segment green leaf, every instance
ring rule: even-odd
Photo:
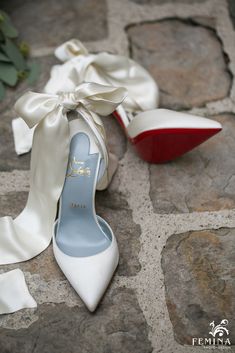
[[[2,82],[0,80],[0,100],[4,100],[3,99],[5,96],[5,88]]]
[[[15,38],[18,36],[18,32],[14,26],[13,25],[9,17],[4,11],[0,10],[0,28],[4,35],[9,38]]]
[[[28,83],[31,85],[35,83],[35,82],[38,78],[40,74],[40,67],[38,63],[34,62],[30,63],[29,62],[28,66],[30,70],[29,74],[27,78]]]
[[[9,58],[3,53],[0,51],[0,61],[9,62],[10,62]]]
[[[3,62],[0,62],[0,80],[10,86],[15,86],[17,82],[18,78],[18,74],[16,69],[15,68],[12,64]]]
[[[6,43],[1,45],[1,47],[4,52],[9,58],[13,63],[17,70],[23,71],[27,69],[26,61],[25,60],[18,47],[17,46],[12,40],[7,38],[6,41]]]

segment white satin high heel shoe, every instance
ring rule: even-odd
[[[87,305],[91,311],[95,309],[109,282],[118,263],[118,250],[116,240],[110,227],[105,221],[95,215],[94,206],[94,196],[96,184],[101,186],[106,184],[108,180],[108,155],[103,127],[98,115],[107,116],[122,102],[126,94],[125,89],[91,83],[84,83],[72,92],[61,92],[56,95],[27,92],[15,103],[15,110],[22,117],[29,128],[36,126],[34,134],[31,158],[30,189],[27,203],[23,211],[14,220],[10,217],[0,217],[0,265],[22,262],[35,257],[47,248],[54,237],[54,252],[58,263],[72,285]],[[15,276],[8,274],[0,279],[4,282],[7,290],[0,295],[8,306],[8,310],[13,311],[20,307],[35,305],[27,294],[22,279],[17,276],[20,286],[18,291],[20,296],[16,306],[12,305],[12,299],[5,300],[10,288],[14,289]],[[60,215],[56,228],[55,221],[59,198],[60,200]],[[68,112],[74,112],[76,120],[69,123],[68,118]],[[66,176],[69,154],[74,153],[69,163],[69,168]],[[0,313],[6,311],[6,307],[0,305]],[[71,145],[69,133],[74,133]]]
[[[162,163],[170,161],[178,157],[191,150],[222,130],[221,124],[213,120],[179,112],[175,112],[167,109],[157,109],[159,98],[159,92],[157,84],[148,72],[141,66],[133,60],[127,57],[102,52],[97,54],[90,53],[79,40],[73,39],[58,47],[55,51],[55,56],[65,64],[54,66],[51,71],[51,77],[44,89],[47,92],[56,92],[60,89],[66,90],[74,87],[81,82],[89,81],[104,84],[111,84],[118,87],[125,87],[128,91],[128,95],[121,106],[120,105],[113,114],[117,119],[133,147],[142,159],[151,163]]]
[[[109,283],[118,264],[119,254],[116,239],[110,227],[105,220],[96,215],[94,203],[95,193],[97,183],[102,179],[107,169],[107,152],[103,138],[98,130],[92,131],[89,125],[80,118],[70,122],[70,144],[69,161],[64,185],[60,201],[59,215],[58,220],[55,226],[55,232],[53,238],[53,248],[55,257],[58,264],[68,280],[90,311],[95,310]]]

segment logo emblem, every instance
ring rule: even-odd
[[[228,325],[228,321],[227,319],[223,319],[220,323],[220,324],[217,325],[216,326],[214,321],[209,324],[212,328],[210,332],[208,333],[214,337],[219,336],[219,337],[223,337],[225,333],[228,337],[229,333],[229,330],[225,327]]]
[[[66,177],[73,177],[82,176],[86,176],[90,177],[91,173],[91,169],[89,167],[85,167],[85,162],[76,160],[76,159],[74,156],[69,162],[68,169]]]
[[[228,338],[229,334],[228,325],[229,321],[226,319],[222,319],[220,323],[216,325],[214,320],[213,321],[209,323],[210,328],[209,335],[213,336],[211,337],[193,337],[192,340],[192,345],[195,346],[204,346],[216,347],[221,349],[230,348],[231,344],[229,337]]]

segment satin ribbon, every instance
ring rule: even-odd
[[[59,46],[55,51],[55,56],[65,63],[61,65],[56,65],[52,67],[50,79],[43,90],[48,93],[56,93],[61,90],[66,91],[70,91],[74,89],[83,82],[94,82],[106,85],[111,85],[117,87],[125,87],[129,93],[122,104],[125,110],[133,112],[155,109],[158,105],[159,97],[159,90],[156,82],[148,72],[141,66],[133,60],[124,56],[111,54],[104,52],[96,54],[91,54],[80,41],[76,39],[72,39]]]
[[[31,295],[28,289],[23,272],[19,268],[5,273],[0,274],[0,314],[9,314],[24,308],[36,308],[37,304]]]
[[[14,220],[10,217],[4,217],[0,219],[0,264],[10,264],[28,260],[42,252],[50,243],[53,233],[53,229],[57,208],[57,203],[63,187],[67,165],[69,149],[69,124],[67,118],[67,113],[71,110],[77,110],[93,130],[97,143],[102,145],[102,138],[96,135],[101,130],[97,127],[100,123],[96,113],[100,115],[109,115],[122,101],[125,97],[125,89],[104,86],[93,83],[84,83],[77,88],[75,92],[71,93],[61,93],[57,95],[52,95],[29,92],[25,94],[16,102],[15,107],[16,111],[24,120],[30,129],[36,126],[33,141],[33,145],[31,157],[30,188],[27,204],[25,208],[19,216]],[[107,158],[104,151],[104,158]]]

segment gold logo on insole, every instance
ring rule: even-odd
[[[67,177],[87,176],[90,177],[91,173],[91,169],[89,167],[85,167],[85,162],[76,160],[76,159],[74,156],[69,162],[68,172],[66,176]]]

